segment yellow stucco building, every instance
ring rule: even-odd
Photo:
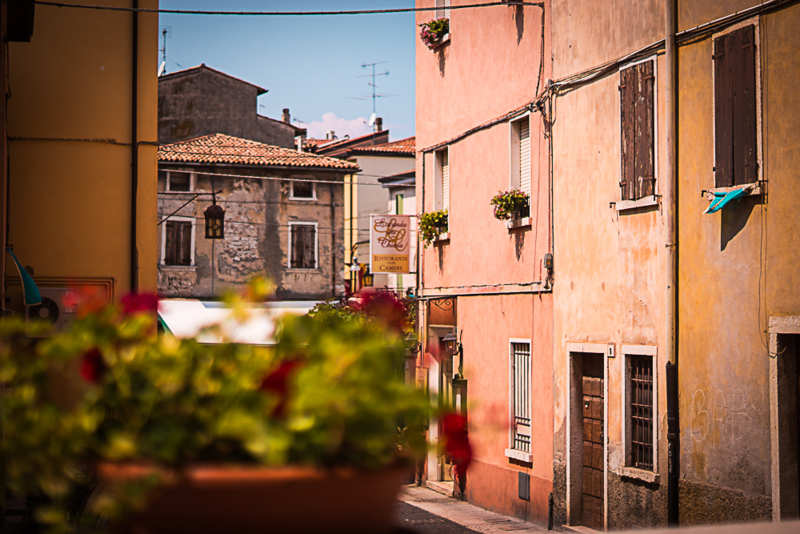
[[[3,140],[2,185],[0,189],[0,220],[6,221],[6,233],[0,233],[3,247],[11,245],[23,266],[30,266],[41,293],[61,306],[66,291],[91,287],[114,300],[132,291],[156,291],[157,101],[157,44],[158,15],[154,13],[34,5],[0,1],[3,32],[11,42],[0,44],[7,105],[2,113]],[[13,263],[6,254],[3,276],[6,308],[22,312],[19,280]],[[74,4],[158,9],[158,0],[77,0]],[[60,309],[61,320],[72,311]]]

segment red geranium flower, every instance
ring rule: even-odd
[[[360,295],[361,301],[357,308],[371,318],[375,318],[389,328],[398,332],[402,332],[406,318],[406,308],[403,300],[391,293],[381,292],[369,292]]]
[[[94,384],[99,382],[107,369],[101,353],[96,347],[83,354],[79,373],[87,381]]]
[[[285,414],[288,397],[288,380],[292,372],[301,365],[301,361],[297,359],[284,361],[275,369],[266,376],[262,381],[260,387],[261,390],[270,392],[274,394],[278,397],[278,403],[272,411],[272,415],[276,417],[281,417]]]
[[[459,478],[463,477],[466,473],[472,459],[472,450],[469,442],[467,430],[467,421],[465,417],[456,413],[450,413],[445,415],[442,421],[442,432],[445,439],[445,452],[451,457],[456,469],[456,473]]]
[[[146,293],[140,294],[132,293],[123,297],[121,301],[123,308],[123,314],[127,316],[135,313],[144,312],[149,312],[156,313],[158,308],[158,295]]]

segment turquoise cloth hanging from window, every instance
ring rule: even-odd
[[[711,203],[703,213],[706,214],[714,213],[718,211],[731,201],[740,199],[748,193],[751,188],[747,187],[734,190],[726,193],[722,192],[713,192],[714,197],[711,202]]]
[[[22,283],[24,298],[24,304],[27,306],[41,304],[42,298],[39,290],[33,279],[21,265],[15,256],[12,249],[8,248],[7,250],[14,261],[20,275]]]

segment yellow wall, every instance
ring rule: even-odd
[[[9,44],[9,75],[8,126],[10,161],[9,240],[22,264],[33,266],[36,276],[69,277],[114,277],[116,297],[130,292],[131,127],[132,71],[132,13],[55,7],[37,4],[32,42]],[[157,148],[154,143],[139,146],[138,211],[139,291],[156,291],[156,214]],[[156,14],[139,14],[138,77],[138,141],[157,142],[157,43],[158,19]],[[80,4],[132,6],[130,1],[83,0]],[[139,0],[141,8],[158,8],[158,0]],[[85,140],[113,140],[117,143]]]

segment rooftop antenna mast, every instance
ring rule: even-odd
[[[390,96],[375,93],[377,89],[376,78],[379,76],[385,76],[389,75],[388,70],[381,72],[376,72],[376,65],[387,63],[387,61],[381,61],[383,62],[368,63],[362,64],[362,68],[366,68],[371,67],[371,74],[363,76],[359,76],[359,78],[366,77],[372,78],[372,80],[369,84],[372,88],[372,113],[373,121],[376,114],[376,99],[383,96]]]
[[[168,34],[171,32],[170,28],[164,27],[161,32],[162,36],[162,47],[159,51],[162,55],[162,61],[160,70],[159,75],[166,74],[166,63],[167,59],[166,52],[166,43]]]

